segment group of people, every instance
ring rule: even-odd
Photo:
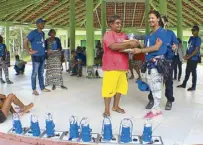
[[[182,67],[182,63],[183,59],[187,60],[186,75],[182,85],[176,86],[185,88],[191,72],[192,72],[193,78],[192,80],[193,84],[187,91],[194,91],[196,88],[196,84],[197,76],[196,71],[197,65],[201,60],[200,50],[201,44],[201,40],[198,35],[199,31],[199,26],[193,26],[192,31],[193,36],[190,37],[189,42],[188,50],[184,56],[182,45],[182,40],[176,38],[174,32],[168,29],[168,20],[166,16],[161,16],[158,11],[153,10],[149,12],[149,22],[151,29],[150,33],[146,35],[145,40],[143,45],[140,41],[134,39],[129,41],[126,34],[122,32],[122,18],[116,15],[110,18],[109,23],[111,30],[105,33],[103,37],[103,41],[104,53],[103,57],[102,68],[104,72],[102,88],[102,96],[104,100],[105,107],[103,115],[105,117],[110,116],[110,106],[111,98],[114,97],[114,101],[112,111],[115,111],[119,113],[125,113],[124,109],[120,108],[119,103],[121,94],[126,95],[128,90],[127,74],[128,68],[128,58],[129,54],[133,56],[136,63],[136,70],[139,76],[138,80],[141,79],[140,70],[147,75],[147,83],[150,89],[150,92],[148,96],[149,101],[145,109],[151,109],[143,118],[153,118],[162,114],[160,106],[160,101],[162,97],[162,93],[163,83],[165,84],[165,95],[167,99],[165,110],[172,110],[172,104],[175,100],[173,92],[173,80],[177,78],[177,66],[179,69],[178,80],[180,80]],[[138,59],[136,58],[137,56],[141,57]],[[130,78],[134,78],[133,74]],[[131,65],[131,69],[133,68]]]
[[[149,12],[149,23],[151,27],[151,31],[145,38],[144,45],[137,39],[129,40],[126,34],[122,32],[122,21],[121,17],[117,15],[110,17],[109,24],[111,30],[105,33],[102,40],[103,46],[102,68],[104,72],[102,86],[102,96],[104,100],[105,107],[103,115],[105,117],[110,116],[110,108],[111,98],[114,97],[114,100],[112,110],[119,113],[125,113],[125,110],[121,108],[119,104],[120,100],[121,94],[126,95],[128,90],[127,72],[129,68],[129,54],[133,56],[135,68],[141,80],[140,71],[147,74],[147,84],[149,85],[150,91],[148,96],[149,101],[145,109],[152,109],[143,118],[153,118],[162,114],[160,106],[160,101],[162,97],[163,82],[165,85],[165,95],[167,99],[165,110],[172,110],[172,104],[175,100],[173,92],[173,79],[177,79],[177,72],[175,68],[183,69],[181,67],[183,59],[187,60],[186,75],[182,84],[177,87],[185,88],[191,72],[193,76],[192,83],[193,81],[193,86],[187,90],[192,91],[196,89],[196,85],[197,77],[196,70],[198,62],[201,62],[200,50],[201,40],[198,35],[199,27],[195,25],[192,29],[193,36],[189,38],[189,46],[185,56],[183,58],[184,53],[182,50],[182,40],[177,39],[173,31],[167,29],[168,25],[168,21],[165,16],[161,16],[159,12],[154,10]],[[39,85],[42,92],[50,92],[50,90],[45,88],[45,86],[52,85],[52,90],[55,90],[57,85],[64,89],[68,89],[63,84],[62,70],[61,53],[62,49],[60,39],[56,37],[56,32],[53,28],[48,32],[49,38],[45,40],[45,35],[43,31],[46,21],[41,18],[36,21],[37,29],[31,31],[24,41],[24,48],[30,53],[32,60],[32,68],[31,83],[34,96],[39,94],[36,88],[36,78],[38,74]],[[13,94],[7,96],[0,94],[0,123],[4,122],[9,113],[9,112],[14,113],[17,111],[10,105],[13,103],[19,107],[21,113],[26,113],[35,105],[32,103],[25,105]],[[86,58],[85,49],[78,47],[76,51],[72,49],[72,60],[70,63],[70,67],[73,76],[82,76],[82,66],[86,65]],[[3,43],[3,38],[0,36],[0,72],[7,70],[5,60],[6,47]],[[15,67],[17,74],[23,74],[26,62],[20,60],[17,55]],[[45,62],[46,58],[46,77],[45,79],[46,83],[44,83],[44,74]],[[6,83],[12,83],[9,79],[6,73]],[[180,80],[181,74],[181,70],[178,74],[178,80]],[[28,45],[29,41],[31,44],[31,49]],[[1,83],[3,80],[0,73]]]

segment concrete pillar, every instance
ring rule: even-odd
[[[148,19],[149,18],[148,14],[150,10],[150,0],[145,0],[145,34],[149,34],[150,30]]]
[[[86,36],[87,46],[86,44],[87,49],[86,47],[87,53],[86,51],[87,59],[87,66],[89,67],[93,66],[94,62],[94,46],[95,48],[94,43],[94,32],[93,17],[93,0],[86,0]]]
[[[176,0],[177,15],[177,37],[181,39],[182,41],[183,33],[183,27],[182,12],[182,0]]]

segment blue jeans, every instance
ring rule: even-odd
[[[192,88],[196,89],[197,75],[197,73],[196,68],[197,70],[198,61],[190,60],[187,61],[186,71],[185,78],[183,82],[183,86],[186,87],[187,81],[189,80],[190,74],[191,72],[192,74]]]
[[[44,77],[43,74],[44,76],[45,61],[45,60],[42,62],[32,62],[33,67],[31,79],[32,86],[32,90],[36,90],[36,77],[38,73],[38,77],[40,88],[41,90],[45,89],[44,81]]]
[[[25,65],[21,65],[23,66],[20,68],[15,65],[14,68],[15,69],[17,74],[21,73],[20,72],[24,73],[25,67]]]

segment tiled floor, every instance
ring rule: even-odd
[[[10,75],[11,79],[15,83],[12,85],[0,85],[0,92],[5,94],[14,93],[25,103],[34,102],[35,106],[31,113],[24,116],[21,118],[23,126],[29,126],[30,120],[30,114],[34,114],[38,115],[41,129],[45,127],[45,114],[49,112],[53,113],[53,118],[56,125],[56,130],[68,130],[69,126],[69,119],[72,114],[78,116],[78,121],[83,117],[88,117],[93,131],[97,133],[101,133],[103,106],[103,100],[101,97],[101,85],[102,79],[88,79],[84,78],[70,77],[68,73],[64,72],[64,84],[68,86],[68,90],[63,90],[58,88],[50,93],[42,93],[38,96],[33,96],[31,92],[30,80],[31,68],[29,64],[26,69],[25,75],[21,76],[15,76],[12,67],[10,70]],[[178,145],[203,143],[203,76],[203,67],[198,65],[198,81],[197,90],[194,92],[188,92],[184,89],[178,89],[174,87],[174,94],[176,101],[173,105],[173,111],[164,111],[166,100],[164,96],[161,104],[163,111],[163,117],[160,117],[153,120],[153,134],[156,135],[162,136],[165,145]],[[146,112],[145,106],[148,102],[147,97],[147,93],[140,92],[137,88],[137,85],[133,82],[136,80],[129,80],[129,92],[127,96],[122,97],[121,106],[126,110],[126,114],[123,115],[112,112],[113,133],[118,134],[119,132],[119,126],[122,119],[126,117],[131,118],[134,124],[133,130],[134,134],[141,134],[145,120],[141,119]],[[7,121],[0,125],[0,132],[7,132],[12,126],[12,120],[10,116]],[[175,81],[173,86],[176,86],[180,82]],[[188,88],[191,84],[191,79],[188,84]]]

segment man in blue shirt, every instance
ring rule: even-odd
[[[188,91],[192,91],[196,90],[197,73],[196,71],[197,67],[197,64],[201,62],[200,48],[201,46],[201,39],[198,35],[199,31],[199,27],[197,26],[193,26],[193,28],[191,29],[193,36],[191,36],[188,42],[188,49],[186,54],[184,58],[186,61],[187,59],[186,73],[185,78],[182,84],[176,87],[183,88],[185,88],[188,80],[190,76],[190,73],[192,73],[192,87],[188,88]]]
[[[167,99],[167,104],[166,102],[165,110],[171,110],[172,108],[172,102],[174,102],[173,89],[173,61],[175,54],[175,50],[177,49],[178,41],[173,31],[167,29],[168,25],[167,27],[168,20],[166,16],[162,16],[162,20],[164,24],[164,28],[166,32],[165,41],[165,42],[167,46],[167,51],[165,55],[166,59],[169,61],[170,69],[170,74],[165,82],[165,95]],[[146,109],[151,109],[153,107],[154,103],[153,97],[151,91],[148,97],[149,101],[149,102],[146,107]]]
[[[35,95],[39,95],[39,94],[36,89],[36,77],[38,73],[38,78],[41,91],[44,92],[50,92],[50,90],[46,89],[44,83],[44,78],[43,73],[44,75],[45,59],[45,42],[44,35],[45,35],[43,31],[45,24],[45,20],[44,20],[41,18],[36,21],[37,29],[34,30],[30,32],[26,39],[24,41],[24,46],[27,51],[28,51],[32,58],[32,62],[33,66],[32,75],[31,77],[33,94]],[[32,43],[31,44],[31,48],[28,47],[28,42]]]

